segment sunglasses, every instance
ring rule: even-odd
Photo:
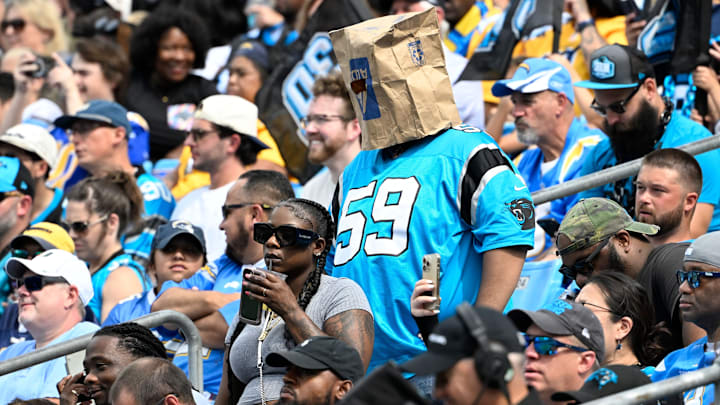
[[[319,238],[319,235],[313,231],[302,229],[287,225],[283,225],[276,227],[274,227],[268,223],[256,223],[254,226],[254,240],[261,244],[265,244],[274,234],[280,247],[297,246],[307,246],[313,241]]]
[[[25,28],[26,24],[25,20],[20,18],[16,18],[16,19],[7,20],[3,20],[0,24],[0,29],[4,32],[10,27],[12,27],[14,31],[20,32],[21,31]]]
[[[203,138],[209,134],[214,133],[218,133],[221,131],[215,130],[192,129],[186,133],[188,136],[192,137],[193,141],[196,142]]]
[[[17,289],[24,285],[28,292],[40,291],[46,286],[52,284],[65,283],[69,283],[64,278],[60,277],[29,276],[21,279],[13,279],[12,282],[14,288]]]
[[[590,350],[586,348],[567,344],[558,341],[550,337],[544,336],[536,336],[524,334],[527,349],[533,343],[535,351],[540,355],[554,355],[558,353],[558,348],[563,347],[570,349],[577,352],[584,352]]]
[[[606,106],[599,105],[594,98],[591,104],[591,108],[599,114],[603,116],[607,116],[607,111],[609,110],[617,114],[622,114],[626,112],[626,106],[627,104],[639,90],[642,85],[641,81],[634,89],[630,94],[630,95],[623,100],[614,102]]]
[[[265,210],[273,209],[273,206],[267,204],[259,203],[238,203],[236,204],[232,204],[224,205],[221,207],[223,219],[227,218],[234,209],[242,208],[247,206],[258,205]]]
[[[578,274],[581,274],[588,277],[594,270],[592,262],[599,254],[602,249],[606,246],[610,239],[604,239],[586,258],[577,261],[573,264],[569,266],[563,264],[558,271],[570,279],[575,280]]]
[[[11,257],[18,258],[27,259],[31,259],[33,258],[44,251],[45,250],[40,250],[35,252],[31,252],[27,250],[23,249],[12,249],[10,252]]]
[[[84,221],[86,222],[81,221],[71,222],[72,223],[63,222],[64,225],[69,229],[78,234],[82,234],[88,231],[89,228],[104,221],[108,219],[108,215],[106,215],[93,222]]]
[[[689,271],[677,270],[676,273],[677,280],[679,285],[686,281],[692,289],[697,289],[700,285],[700,277],[711,278],[720,278],[720,272],[694,271]]]

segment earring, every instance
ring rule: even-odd
[[[316,257],[318,257],[322,254],[318,252],[319,253],[314,253],[315,258]]]
[[[618,351],[621,350],[622,346],[622,344],[619,339],[615,341],[617,342],[616,349],[614,350]]]

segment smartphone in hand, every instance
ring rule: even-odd
[[[441,300],[439,295],[440,279],[440,255],[436,253],[431,253],[423,256],[422,263],[423,278],[432,281],[434,286],[433,290],[425,293],[425,295],[433,296],[437,298],[435,302],[429,303],[426,307],[427,310],[439,310]]]
[[[241,293],[239,315],[239,319],[246,324],[254,325],[258,325],[261,323],[262,311],[262,303],[251,297],[246,294],[246,286],[242,284]],[[258,276],[265,276],[264,271],[251,268],[243,269],[242,278],[244,284],[247,280],[246,275],[251,274]]]

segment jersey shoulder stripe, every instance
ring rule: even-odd
[[[459,187],[458,201],[461,217],[467,224],[472,225],[475,223],[475,219],[478,199],[484,188],[492,179],[500,173],[506,171],[514,172],[512,164],[505,155],[501,152],[496,144],[480,144],[475,147],[466,161],[463,167]]]

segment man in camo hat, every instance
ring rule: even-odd
[[[644,235],[654,235],[660,230],[658,226],[634,221],[620,205],[613,201],[605,198],[594,197],[579,201],[567,214],[558,229],[556,244],[563,263],[560,270],[565,276],[576,281],[579,287],[583,287],[594,271],[620,271],[635,279],[646,288],[653,302],[657,322],[666,321],[673,335],[673,347],[682,347],[683,341],[692,342],[701,336],[701,331],[691,323],[686,323],[686,335],[683,335],[683,322],[677,309],[679,298],[675,270],[682,268],[683,258],[687,243],[674,243],[662,245],[654,249]]]

